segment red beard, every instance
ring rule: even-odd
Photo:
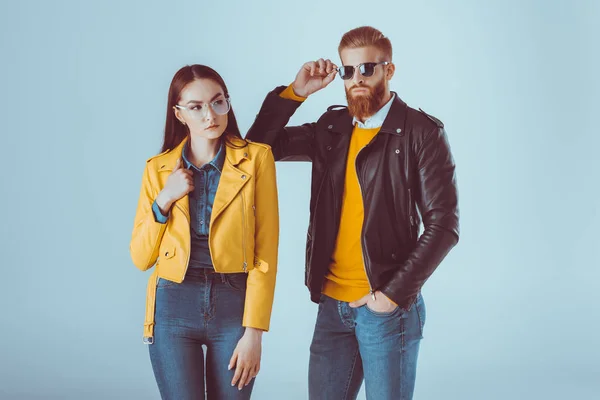
[[[365,85],[353,85],[350,89],[346,89],[346,96],[348,104],[348,108],[351,115],[357,119],[363,121],[367,118],[370,117],[376,113],[380,107],[385,94],[385,80],[380,80],[382,81],[372,88]],[[354,95],[351,93],[354,88],[365,88],[368,90],[368,94],[364,94]]]

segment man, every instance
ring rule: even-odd
[[[306,253],[306,282],[313,301],[320,303],[311,349],[309,372],[309,394],[311,399],[355,399],[364,378],[367,399],[411,399],[414,389],[418,351],[426,315],[420,289],[458,240],[458,211],[455,166],[443,125],[438,119],[407,106],[388,86],[394,74],[391,43],[381,32],[371,27],[361,27],[345,33],[338,50],[343,65],[339,68],[328,59],[304,63],[291,86],[277,88],[267,96],[246,138],[272,145],[276,160],[304,160],[312,162],[312,191]],[[348,107],[332,106],[317,122],[295,127],[285,127],[295,110],[307,97],[330,84],[337,74],[344,80]],[[424,225],[424,232],[419,236],[421,218]]]

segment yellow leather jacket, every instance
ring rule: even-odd
[[[210,222],[209,247],[215,271],[221,273],[248,273],[243,325],[268,331],[270,322],[276,277],[279,231],[278,200],[274,157],[268,145],[242,141],[233,137],[234,143],[242,148],[235,148],[225,145],[226,157],[215,198]],[[148,159],[145,167],[130,246],[130,252],[134,265],[144,271],[156,266],[147,286],[146,316],[144,326],[144,342],[152,343],[153,337],[156,284],[159,278],[181,283],[187,271],[191,246],[189,201],[187,195],[173,204],[167,224],[156,223],[152,210],[152,205],[181,155],[186,138],[178,147]]]

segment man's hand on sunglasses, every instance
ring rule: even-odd
[[[302,97],[306,97],[324,88],[334,80],[337,72],[337,66],[328,59],[326,60],[322,59],[305,63],[298,73],[292,85],[295,94]]]

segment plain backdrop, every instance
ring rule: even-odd
[[[600,5],[594,1],[339,1],[335,2],[201,1],[2,1],[0,7],[1,241],[0,399],[159,399],[146,347],[141,341],[147,276],[132,265],[128,248],[145,160],[160,151],[169,82],[181,66],[200,62],[216,68],[227,82],[241,130],[246,133],[269,89],[290,83],[303,62],[323,57],[338,63],[337,46],[343,33],[360,25],[374,25],[392,40],[397,71],[391,86],[407,104],[422,109],[444,121],[456,161],[460,195],[461,241],[426,284],[423,291],[428,313],[420,355],[415,400],[597,399],[600,393],[599,300],[599,174],[598,139]],[[277,164],[281,221],[280,261],[271,332],[264,335],[263,368],[255,384],[254,399],[307,399],[308,351],[317,310],[303,284],[305,235],[308,222],[310,165],[305,163]],[[315,121],[330,104],[346,104],[342,82],[337,78],[328,88],[312,96],[291,119],[294,124]]]

